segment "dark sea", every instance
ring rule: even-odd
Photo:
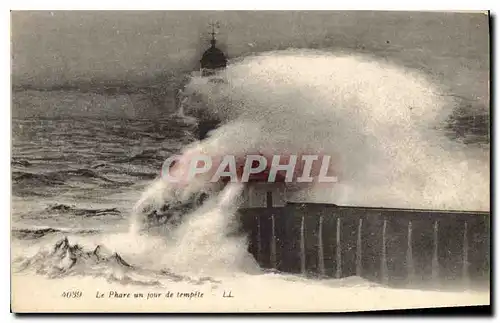
[[[12,120],[12,225],[13,229],[45,227],[55,230],[69,229],[102,230],[103,218],[106,225],[119,226],[126,222],[133,205],[146,185],[159,175],[163,161],[193,139],[190,124],[184,123],[181,118],[172,117],[162,120],[141,120],[74,118],[50,119],[37,118]]]

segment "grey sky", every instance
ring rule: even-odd
[[[132,82],[149,77],[155,74],[178,70],[190,70],[198,68],[197,62],[202,52],[208,45],[208,22],[218,20],[221,24],[219,39],[221,46],[231,58],[251,52],[294,47],[332,48],[345,48],[371,52],[398,60],[407,65],[426,66],[438,76],[444,73],[447,79],[456,79],[456,68],[465,64],[472,72],[458,78],[481,78],[488,73],[488,20],[485,14],[391,12],[303,12],[281,11],[254,12],[174,11],[98,11],[94,12],[76,11],[12,12],[12,72],[14,85],[29,84],[48,86],[74,80],[86,82],[93,79],[104,80],[124,80]]]

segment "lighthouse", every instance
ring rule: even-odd
[[[227,59],[223,52],[219,49],[216,46],[215,30],[216,24],[211,24],[212,29],[211,36],[211,41],[210,39],[211,46],[204,52],[200,61],[201,69],[202,76],[210,76],[214,74],[219,70],[224,69],[227,65]]]
[[[218,27],[218,23],[211,23],[211,35],[210,46],[203,54],[200,60],[200,71],[202,77],[207,77],[210,82],[224,82],[223,78],[215,77],[216,73],[226,68],[227,66],[227,59],[225,54],[220,49],[216,47],[217,41],[215,37],[216,33],[214,28]],[[197,128],[198,135],[198,139],[202,140],[206,138],[209,132],[219,126],[221,121],[215,116],[207,113],[202,109],[200,109],[195,113],[199,120]]]

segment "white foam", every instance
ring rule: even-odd
[[[294,50],[268,53],[246,58],[229,66],[222,74],[226,82],[213,83],[205,78],[194,77],[185,92],[196,94],[205,104],[200,106],[227,122],[200,144],[199,148],[212,155],[253,153],[257,150],[278,153],[300,153],[305,151],[333,155],[340,182],[325,189],[304,191],[292,198],[299,200],[328,202],[343,205],[438,209],[489,210],[489,152],[469,149],[465,145],[449,140],[441,130],[455,103],[452,98],[442,96],[439,88],[418,72],[362,56],[338,55],[315,51]]]

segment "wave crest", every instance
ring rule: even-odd
[[[485,150],[471,148],[464,144],[450,139],[445,130],[449,116],[458,103],[454,98],[443,95],[443,90],[419,72],[363,56],[339,55],[316,51],[291,50],[263,54],[246,58],[231,65],[218,76],[226,81],[215,83],[206,78],[194,77],[186,90],[204,104],[193,105],[192,109],[206,109],[226,123],[198,145],[202,150],[215,156],[263,151],[289,154],[316,153],[334,155],[340,181],[327,189],[312,189],[293,196],[293,200],[326,202],[342,205],[437,209],[489,210],[489,153]]]

